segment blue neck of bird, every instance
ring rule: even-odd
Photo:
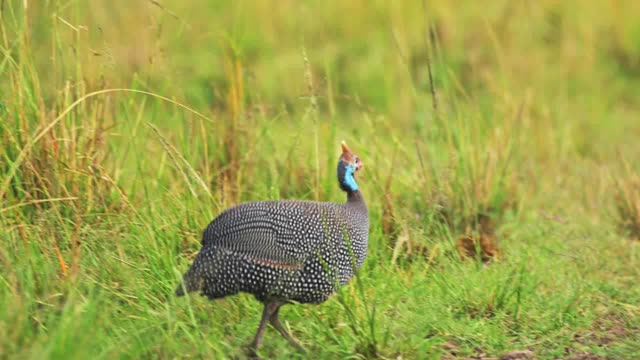
[[[354,176],[356,169],[354,165],[348,164],[346,167],[343,180],[342,181],[344,186],[348,191],[353,192],[358,191],[358,186],[355,180]]]

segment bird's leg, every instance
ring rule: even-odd
[[[271,315],[270,322],[273,327],[278,330],[283,337],[289,341],[291,345],[292,345],[302,352],[306,352],[303,346],[291,335],[289,333],[283,326],[278,317],[281,304],[279,304],[274,313]]]
[[[256,351],[259,346],[263,336],[267,321],[271,319],[273,314],[277,311],[280,305],[276,302],[267,302],[265,305],[260,323],[253,341],[249,346],[249,353],[250,357],[257,357]]]

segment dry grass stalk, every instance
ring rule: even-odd
[[[52,242],[53,247],[60,267],[61,273],[64,278],[66,278],[68,274],[68,266],[65,261],[63,257],[59,247],[57,244],[55,239],[53,239]]]
[[[383,190],[384,194],[382,208],[383,206],[382,219],[382,230],[384,235],[390,237],[394,237],[397,233],[398,227],[398,223],[396,218],[396,214],[395,207],[393,201],[393,196],[391,190],[391,186],[393,179],[393,172],[390,172],[386,182]],[[393,156],[392,164],[396,163],[395,162],[397,151],[396,151]]]
[[[625,178],[616,180],[615,185],[615,203],[618,226],[625,234],[636,240],[640,240],[640,176],[632,171],[629,165],[625,161],[626,174]]]
[[[244,108],[244,92],[243,67],[240,59],[231,48],[225,57],[225,74],[228,79],[229,87],[227,95],[227,106],[228,114],[232,120],[226,127],[224,132],[223,141],[226,157],[226,166],[221,178],[225,179],[225,184],[230,185],[223,190],[228,192],[233,202],[237,202],[240,195],[239,172],[240,145],[238,141],[240,137],[240,129],[239,124]]]
[[[397,223],[395,217],[395,209],[394,205],[392,201],[392,195],[390,191],[385,191],[383,199],[382,225],[382,230],[384,235],[390,237],[394,236],[396,232],[397,227]]]
[[[437,245],[431,248],[424,243],[412,237],[408,228],[405,224],[400,228],[399,224],[398,235],[393,247],[392,259],[392,263],[396,264],[400,258],[410,262],[416,259],[421,259],[426,261],[427,265],[432,264],[439,253],[439,246]],[[418,238],[422,238],[420,235]]]
[[[320,198],[320,171],[319,148],[318,128],[319,126],[319,111],[313,79],[313,73],[308,55],[305,47],[302,48],[302,53],[305,71],[304,70],[305,78],[307,83],[309,100],[309,108],[305,116],[310,113],[312,117],[314,136],[314,155],[315,159],[314,196],[314,200],[318,201]]]

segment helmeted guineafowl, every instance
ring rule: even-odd
[[[198,291],[211,299],[221,298],[241,292],[251,293],[265,305],[260,324],[250,348],[254,352],[259,345],[267,322],[271,323],[287,340],[297,347],[302,348],[280,323],[278,315],[281,306],[290,302],[319,304],[328,299],[340,285],[347,283],[364,261],[367,249],[369,224],[366,204],[353,175],[362,167],[361,161],[342,142],[342,154],[338,163],[337,171],[340,188],[347,193],[347,201],[343,204],[323,202],[288,200],[243,203],[225,210],[211,222],[203,233],[202,248],[191,267],[184,275],[183,282],[176,290],[176,295],[181,296],[186,292]]]

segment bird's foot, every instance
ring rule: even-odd
[[[246,346],[246,353],[247,359],[256,360],[256,359],[260,359],[260,357],[257,352],[257,347],[255,346],[256,345],[252,343]]]

